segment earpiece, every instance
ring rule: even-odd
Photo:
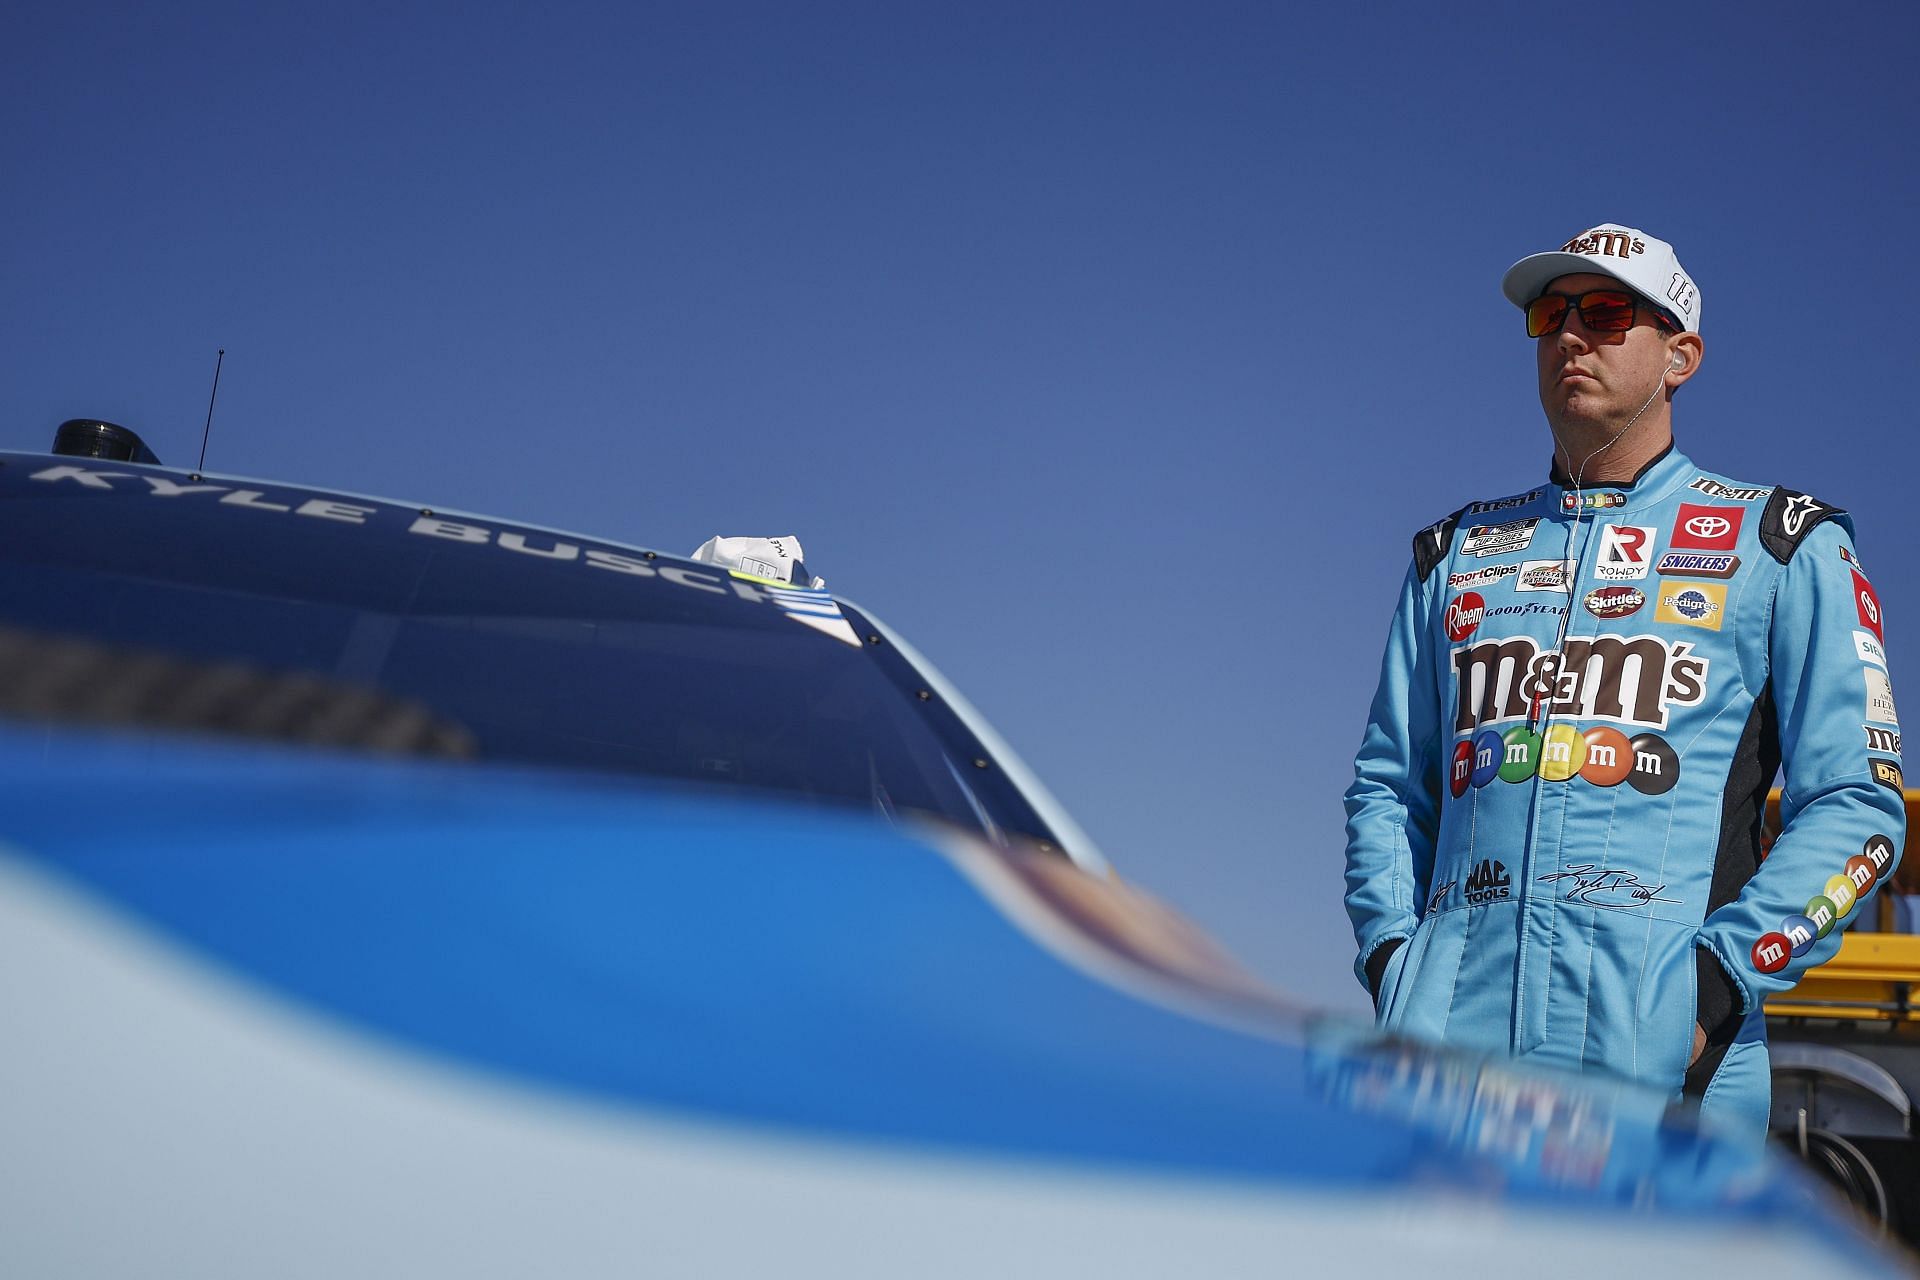
[[[1684,370],[1686,363],[1685,357],[1679,352],[1674,352],[1671,357],[1670,362],[1670,370],[1677,372]]]

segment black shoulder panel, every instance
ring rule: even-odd
[[[1844,513],[1842,509],[1822,503],[1806,494],[1783,487],[1776,487],[1763,512],[1760,525],[1760,540],[1772,556],[1782,564],[1787,563],[1807,535],[1824,520]]]
[[[1425,582],[1435,567],[1449,555],[1456,528],[1465,510],[1464,507],[1420,531],[1413,539],[1414,559],[1420,581]]]

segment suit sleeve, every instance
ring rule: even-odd
[[[1355,974],[1372,990],[1367,961],[1389,944],[1406,940],[1418,923],[1420,898],[1431,876],[1439,817],[1441,776],[1436,657],[1430,637],[1428,592],[1416,568],[1409,568],[1393,618],[1368,723],[1355,763],[1355,779],[1346,792],[1346,904],[1358,945]]]
[[[1877,715],[1888,735],[1897,734],[1877,600],[1858,571],[1846,518],[1838,515],[1811,530],[1778,578],[1768,637],[1769,683],[1775,703],[1783,768],[1782,835],[1737,898],[1708,916],[1699,939],[1718,962],[1731,1013],[1751,1013],[1768,995],[1789,989],[1810,969],[1833,958],[1843,929],[1861,915],[1870,892],[1893,874],[1905,836],[1905,813],[1896,755],[1871,748],[1868,731]],[[1702,1023],[1714,1019],[1713,994],[1702,987]]]

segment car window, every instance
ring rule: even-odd
[[[513,526],[456,521],[366,500],[329,507],[303,490],[246,489],[244,501],[156,500],[138,475],[99,485],[35,488],[10,466],[0,471],[0,497],[18,498],[0,559],[0,620],[44,669],[92,663],[87,680],[29,680],[34,704],[0,710],[233,731],[344,744],[336,727],[370,695],[386,709],[417,712],[439,754],[601,772],[937,816],[997,839],[1010,832],[1050,841],[1051,833],[952,712],[920,685],[911,666],[823,593],[789,590],[713,567]],[[98,691],[130,672],[147,672],[140,695],[101,699]],[[305,507],[321,513],[316,519],[287,518]]]

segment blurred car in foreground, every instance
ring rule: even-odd
[[[1784,1160],[1706,1131],[1658,1095],[1393,1042],[1295,1007],[1241,972],[1190,926],[1114,877],[1086,837],[937,671],[870,613],[845,601],[630,546],[462,514],[120,459],[0,453],[0,1006],[9,1048],[0,1058],[0,1275],[1072,1275],[1371,1274],[1389,1265],[1478,1276],[1546,1266],[1555,1276],[1757,1271],[1879,1276],[1898,1268],[1845,1209]]]

